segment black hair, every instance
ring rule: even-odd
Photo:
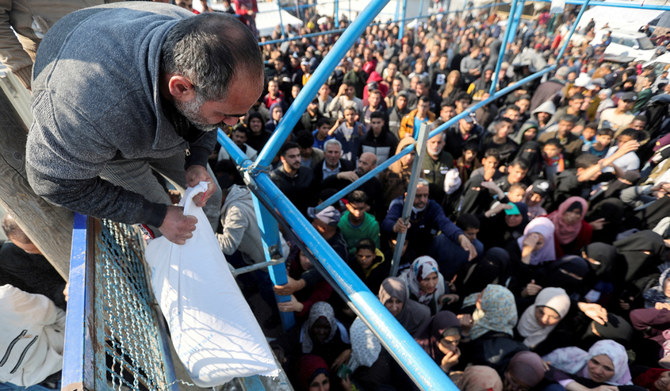
[[[307,131],[301,131],[297,133],[296,134],[296,142],[300,147],[301,148],[308,148],[313,146],[314,142],[314,138],[311,132]]]
[[[317,128],[319,128],[323,125],[326,124],[330,126],[331,126],[331,122],[328,118],[324,117],[318,119],[316,124]]]
[[[613,129],[606,127],[604,127],[597,130],[596,135],[606,135],[613,136],[614,134],[614,133]]]
[[[635,140],[640,141],[643,137],[643,135],[638,131],[632,128],[625,128],[619,135],[619,137],[623,136],[627,136],[630,137]]]
[[[375,111],[370,114],[370,119],[376,118],[384,120],[386,120],[386,117],[384,112],[380,111]]]
[[[357,244],[356,245],[356,253],[360,250],[365,249],[372,251],[373,255],[376,251],[376,246],[374,242],[370,239],[368,238],[364,238],[360,240],[359,240]]]
[[[595,165],[597,165],[600,159],[596,156],[592,154],[588,153],[581,153],[575,160],[575,167],[579,169],[579,168],[586,169]]]
[[[588,123],[583,127],[588,128],[596,130],[598,129],[598,123],[594,121]]]
[[[522,158],[516,158],[510,163],[510,167],[513,166],[517,166],[520,168],[524,170],[528,170],[530,166],[529,162],[526,159]]]
[[[347,197],[348,201],[351,203],[366,203],[367,205],[368,199],[367,195],[364,191],[358,190],[354,190],[354,191],[350,193]]]
[[[560,118],[559,122],[561,121],[565,121],[575,124],[578,120],[576,116],[569,114],[565,114]]]
[[[475,215],[467,213],[463,213],[456,219],[456,224],[461,230],[465,230],[469,228],[480,229],[480,221]]]
[[[484,158],[493,157],[497,158],[495,159],[499,161],[500,161],[500,155],[497,148],[490,148],[485,151]]]
[[[292,141],[288,141],[281,147],[280,152],[280,156],[285,156],[288,150],[295,148],[300,148],[299,144],[296,144],[298,143]]]
[[[563,150],[563,146],[560,142],[560,140],[556,138],[551,138],[553,139],[547,140],[544,144],[544,146],[550,145],[558,148],[561,150]]]

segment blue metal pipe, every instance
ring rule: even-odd
[[[492,80],[491,86],[489,90],[489,96],[493,95],[497,87],[499,76],[500,69],[506,52],[507,45],[509,41],[510,32],[512,28],[512,20],[515,13],[517,4],[517,0],[512,0],[510,11],[507,24],[501,45],[500,50],[496,64],[495,70],[493,75]]]
[[[457,391],[456,387],[446,375],[414,340],[411,336],[388,311],[375,295],[368,289],[331,247],[275,185],[266,173],[260,172],[254,178],[260,196],[272,201],[274,208],[280,216],[310,250],[318,263],[322,266],[351,303],[350,307],[365,321],[381,342],[422,390],[444,390]]]
[[[277,0],[277,11],[279,15],[279,19],[280,23],[281,33],[283,37],[287,37],[287,35],[285,33],[284,25],[283,24],[283,20],[281,12],[282,10],[280,2],[280,0]]]
[[[401,15],[401,19],[399,29],[399,35],[398,39],[401,41],[404,35],[405,25],[405,20],[407,4],[407,0],[403,0],[402,4]]]
[[[356,189],[361,185],[387,168],[392,164],[407,154],[414,150],[414,144],[413,144],[406,147],[399,152],[382,163],[355,181],[348,185],[326,200],[316,207],[315,208],[317,213],[334,203]]]
[[[597,6],[616,7],[621,8],[644,9],[655,10],[670,11],[670,6],[664,5],[660,5],[646,4],[642,5],[641,3],[614,3],[602,1],[598,1],[594,0],[589,2],[589,6]],[[566,4],[583,5],[585,2],[577,0],[566,0]],[[543,2],[551,2],[551,0],[536,0]]]
[[[418,18],[421,18],[423,14],[424,0],[420,0],[420,1],[419,9]]]
[[[352,45],[378,13],[382,10],[389,0],[374,0],[363,10],[359,16],[346,30],[328,53],[287,111],[269,140],[265,146],[260,152],[256,161],[252,168],[268,166],[285,141],[313,98],[317,94],[318,90],[326,81],[337,65]]]
[[[334,19],[335,27],[339,29],[339,0],[335,0],[334,7]]]
[[[510,31],[510,37],[508,38],[508,42],[514,42],[518,28],[523,12],[525,5],[525,0],[519,0],[520,2],[521,3],[517,4],[516,10],[513,21],[513,27]]]
[[[573,34],[576,30],[577,26],[583,15],[587,7],[590,3],[590,0],[586,0],[583,5],[566,39],[562,46],[556,59],[556,64],[559,64],[560,60],[565,52]]]

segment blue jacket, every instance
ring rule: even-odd
[[[418,213],[412,212],[410,218],[411,225],[406,236],[410,240],[410,244],[417,249],[416,245],[430,244],[437,231],[441,231],[450,239],[458,244],[458,236],[464,232],[447,218],[441,206],[433,200],[429,200],[425,209]],[[394,234],[393,230],[393,226],[402,215],[402,211],[404,203],[404,197],[400,196],[392,201],[389,207],[387,214],[382,223],[382,232]]]

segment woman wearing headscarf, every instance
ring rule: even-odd
[[[594,228],[588,223],[584,221],[584,217],[588,209],[588,204],[584,198],[573,196],[561,203],[558,209],[547,216],[553,223],[555,227],[555,233],[554,233],[556,253],[558,257],[568,254],[579,254],[579,250],[590,243]]]
[[[525,345],[532,349],[545,340],[568,312],[570,308],[570,299],[563,288],[548,287],[541,290],[535,299],[535,303],[527,308],[523,313],[519,320],[517,327],[517,331],[522,338]]]
[[[518,319],[514,296],[511,291],[500,285],[490,284],[476,297],[476,309],[472,315],[474,323],[469,333],[470,342],[463,344],[462,353],[464,362],[476,365],[487,365],[497,370],[501,374],[512,356],[519,351],[528,350],[526,346],[512,339],[514,333],[513,329]],[[475,295],[471,295],[464,302],[464,306],[468,305]]]
[[[556,260],[556,252],[554,242],[554,225],[551,220],[545,217],[539,217],[530,221],[524,230],[524,235],[517,239],[516,243],[513,243],[507,246],[511,259],[526,265],[537,265],[542,263]]]
[[[508,252],[502,248],[494,247],[487,250],[483,257],[471,261],[463,275],[459,275],[455,282],[457,289],[461,296],[466,296],[471,294],[481,292],[489,284],[502,284],[506,279],[509,269],[510,258]]]
[[[626,267],[624,280],[628,282],[653,273],[657,272],[656,265],[662,263],[662,255],[665,248],[665,244],[662,237],[658,234],[650,230],[643,230],[635,233],[623,239],[617,241],[613,243],[618,253],[622,255],[624,259]]]
[[[347,330],[344,325],[337,320],[333,309],[331,305],[325,302],[317,302],[312,306],[307,320],[300,329],[300,338],[301,350],[303,354],[313,354],[322,357],[331,368],[336,368],[349,359],[351,353],[349,337]]]
[[[670,310],[670,267],[661,273],[657,285],[645,291],[643,294],[645,301],[645,308],[653,308],[662,309],[664,308]]]
[[[326,362],[320,357],[316,355],[305,355],[300,358],[298,365],[298,371],[297,376],[299,391],[312,391],[316,390],[321,391],[330,391],[330,374]]]
[[[421,256],[414,261],[410,267],[402,272],[399,277],[404,280],[409,289],[410,298],[428,307],[433,315],[442,309],[443,301],[451,302],[457,300],[458,296],[447,294],[448,288],[443,276],[439,271],[439,267],[436,261],[430,256]]]
[[[395,277],[390,277],[383,281],[379,291],[379,298],[382,303],[408,332],[413,335],[421,324],[430,318],[430,310],[424,305],[410,299],[406,284],[402,279]]]
[[[482,365],[474,365],[466,368],[462,375],[454,382],[460,391],[503,391],[503,384],[499,375],[493,368]]]
[[[645,388],[650,391],[670,391],[670,370],[658,368],[650,368],[641,373],[632,380],[634,384]]]
[[[440,311],[428,321],[421,325],[415,336],[416,340],[441,368],[447,375],[453,366],[457,364],[461,353],[458,347],[461,337],[461,327],[460,322],[456,315],[449,311]]]
[[[461,73],[457,70],[453,70],[447,75],[446,82],[442,89],[441,93],[442,101],[446,100],[449,104],[453,104],[457,96],[461,90]]]
[[[616,386],[631,385],[631,377],[628,365],[628,356],[623,346],[611,340],[601,340],[592,345],[588,352],[576,347],[570,347],[558,349],[542,358],[555,370],[552,374],[554,380],[559,382],[567,391],[582,391],[596,388],[602,385]]]
[[[517,203],[499,204],[504,206],[496,208],[495,206],[491,211],[487,212],[483,215],[479,216],[480,224],[480,230],[476,237],[483,243],[485,248],[499,247],[503,248],[507,246],[508,242],[515,241],[524,234],[523,232],[529,221],[528,216],[528,210],[526,204],[522,202],[515,202]],[[506,206],[509,205],[511,209],[506,209],[498,210]],[[492,217],[489,212],[496,212]]]
[[[503,391],[530,390],[537,386],[541,383],[548,369],[539,355],[533,352],[523,351],[515,354],[510,361],[504,374],[503,379]]]
[[[536,181],[543,174],[544,166],[544,160],[542,154],[542,145],[536,141],[530,140],[530,141],[522,139],[520,143],[521,147],[520,147],[515,159],[525,159],[528,163],[528,170],[526,174],[526,178],[531,181]],[[527,128],[525,123],[521,130],[521,137],[525,137],[534,129],[537,131],[537,128]]]
[[[398,375],[404,376],[404,372],[398,368],[391,356],[383,349],[378,339],[360,318],[356,318],[352,324],[350,330],[352,349],[351,357],[347,365],[352,372],[350,380],[357,390],[375,390],[388,385],[397,384],[406,379],[398,379]]]

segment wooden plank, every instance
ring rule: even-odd
[[[63,208],[50,204],[35,194],[26,179],[25,166],[25,148],[27,136],[27,129],[14,107],[10,99],[0,88],[0,178],[0,203],[6,211],[14,216],[18,224],[59,273],[67,280],[69,273],[70,246],[71,242],[73,222],[73,213]]]

